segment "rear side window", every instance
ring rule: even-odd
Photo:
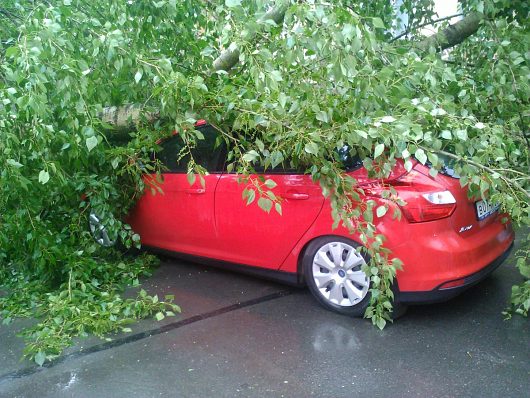
[[[363,163],[360,157],[356,154],[352,154],[351,148],[347,145],[345,145],[337,151],[337,154],[341,163],[342,163],[346,171],[350,171],[355,170],[363,166]]]
[[[218,139],[219,135],[215,128],[209,125],[205,125],[197,128],[204,136],[204,140],[196,140],[196,146],[191,152],[196,163],[210,172],[222,172],[227,152],[226,146],[223,140]],[[181,137],[177,134],[161,143],[162,149],[155,155],[167,168],[169,172],[187,172],[187,166],[190,159],[189,153],[182,157],[182,151],[184,147],[184,143]]]
[[[164,141],[161,145],[162,149],[156,153],[156,158],[171,172],[185,172],[187,168],[187,162],[189,158],[186,161],[186,157],[179,160],[179,156],[184,145],[180,136],[176,135]]]

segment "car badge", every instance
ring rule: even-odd
[[[471,229],[472,229],[473,225],[467,225],[469,226],[464,226],[460,228],[459,233],[462,233]]]

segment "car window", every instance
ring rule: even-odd
[[[197,128],[204,136],[204,140],[197,140],[197,146],[192,151],[195,161],[200,165],[210,172],[222,172],[226,158],[227,151],[225,142],[223,139],[219,139],[219,133],[212,125],[206,125],[201,127]]]
[[[187,163],[189,159],[183,158],[179,160],[180,153],[184,145],[180,136],[176,135],[163,141],[161,145],[162,149],[156,153],[156,158],[171,172],[185,172],[187,168]]]
[[[216,129],[210,125],[196,127],[204,136],[204,140],[196,140],[196,147],[192,149],[192,154],[196,163],[210,172],[221,172],[223,168],[226,156],[226,146],[223,140],[218,140],[218,133]],[[183,156],[182,151],[184,144],[182,137],[177,134],[166,140],[161,144],[162,148],[155,156],[167,167],[169,172],[187,172],[187,165],[190,159],[189,153]]]
[[[355,170],[361,167],[363,163],[360,157],[356,154],[352,154],[351,148],[348,145],[344,145],[336,152],[339,158],[345,169],[345,170],[350,171]]]
[[[262,165],[258,164],[254,165],[254,171],[259,174],[304,174],[306,170],[300,169],[296,169],[286,161],[285,161],[274,167],[270,166],[265,169]]]
[[[363,163],[358,154],[352,154],[351,148],[347,145],[342,146],[339,150],[335,150],[334,156],[335,160],[341,162],[345,171],[353,171],[363,166]],[[266,174],[307,174],[309,167],[300,166],[296,168],[287,161],[285,161],[273,168],[269,166],[266,170],[261,164],[254,165],[254,171],[259,174],[265,173]]]

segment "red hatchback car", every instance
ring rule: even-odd
[[[245,272],[295,285],[307,285],[318,301],[327,308],[338,312],[362,316],[369,302],[369,279],[362,269],[366,259],[360,249],[360,239],[341,227],[333,229],[329,200],[324,198],[318,183],[313,182],[310,175],[280,168],[264,172],[263,177],[277,182],[274,193],[282,198],[282,216],[274,212],[267,214],[256,205],[247,206],[241,197],[245,185],[238,182],[238,176],[225,170],[226,147],[216,146],[217,130],[201,121],[197,126],[205,137],[194,150],[194,160],[208,170],[204,188],[198,181],[190,186],[186,173],[187,159],[177,160],[183,142],[177,134],[161,143],[162,149],[156,156],[169,169],[163,173],[162,194],[146,192],[129,215],[127,221],[140,236],[144,247],[175,254],[203,263]],[[457,178],[444,173],[432,178],[427,167],[417,163],[409,173],[398,164],[388,180],[408,204],[401,208],[404,217],[400,220],[391,218],[392,209],[375,221],[378,231],[387,237],[386,246],[404,263],[403,270],[397,273],[396,301],[404,304],[442,301],[450,298],[483,279],[499,266],[508,255],[513,245],[514,235],[510,222],[503,223],[496,207],[484,201],[469,201]],[[113,244],[101,219],[91,214],[91,230],[96,240],[103,245]],[[373,183],[362,164],[346,157],[347,171],[362,184]]]

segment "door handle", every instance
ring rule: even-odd
[[[284,194],[284,198],[286,199],[299,200],[306,200],[309,198],[309,194],[305,193],[295,192],[289,191]]]
[[[184,189],[185,193],[190,194],[195,194],[195,195],[199,194],[203,194],[205,193],[205,189],[201,188],[187,188],[189,189]]]

